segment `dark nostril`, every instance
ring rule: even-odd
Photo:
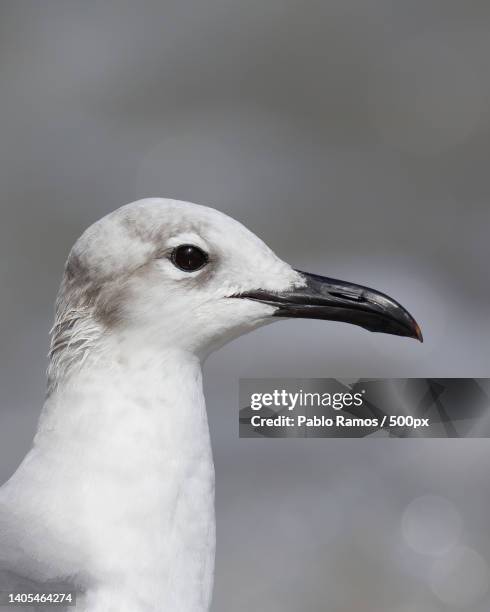
[[[349,301],[358,303],[366,301],[363,295],[361,295],[363,294],[342,292],[331,291],[329,292],[332,296]]]

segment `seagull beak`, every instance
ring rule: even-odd
[[[307,318],[338,321],[350,323],[374,332],[380,332],[413,338],[423,342],[423,336],[418,324],[405,308],[389,296],[370,288],[338,280],[298,271],[305,281],[305,286],[283,292],[270,292],[261,289],[236,295],[232,297],[249,299],[277,307],[273,316],[293,318]]]

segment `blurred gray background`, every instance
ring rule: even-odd
[[[295,267],[373,286],[394,296],[414,314],[424,330],[425,344],[328,322],[290,321],[265,328],[225,347],[205,364],[206,386],[217,472],[218,552],[213,612],[438,612],[454,610],[488,612],[490,549],[490,440],[238,440],[238,377],[332,377],[487,376],[490,353],[489,225],[490,173],[490,4],[481,1],[431,0],[300,0],[91,2],[6,0],[0,3],[0,131],[1,255],[0,480],[8,479],[28,449],[43,400],[45,366],[54,297],[68,250],[85,227],[107,212],[134,199],[157,195],[207,203],[241,220]]]

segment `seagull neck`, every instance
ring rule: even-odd
[[[99,574],[119,575],[131,591],[159,593],[161,608],[149,604],[140,610],[177,609],[187,612],[207,611],[211,589],[214,561],[214,471],[202,385],[200,361],[191,354],[172,350],[163,351],[141,350],[119,352],[112,347],[110,359],[100,358],[92,363],[88,359],[80,370],[59,383],[45,404],[33,452],[38,457],[37,466],[48,475],[49,500],[57,500],[58,523],[72,526],[73,546],[82,548],[85,557],[96,559]]]
[[[118,407],[132,405],[140,418],[144,418],[145,414],[144,408],[151,405],[155,409],[151,416],[155,418],[167,420],[177,411],[177,406],[191,411],[196,407],[199,411],[203,409],[201,362],[193,354],[176,349],[156,347],[129,347],[112,343],[102,350],[97,351],[84,362],[56,381],[53,391],[49,394],[46,404],[50,412],[62,412],[69,417],[68,412],[79,411],[94,419],[95,405],[99,413],[111,414],[115,419],[113,426],[118,422],[124,421],[125,413],[121,410],[118,415]]]
[[[146,434],[144,426],[151,425],[156,444],[172,445],[172,439],[177,444],[199,428],[203,436],[207,429],[207,419],[203,394],[201,365],[199,359],[190,353],[175,349],[165,349],[148,347],[128,348],[121,345],[111,347],[91,358],[59,381],[45,403],[36,440],[38,443],[46,436],[63,434],[64,445],[71,438],[78,440],[88,432],[97,433],[97,437],[81,441],[92,446],[98,442],[106,445],[125,432],[135,439]]]

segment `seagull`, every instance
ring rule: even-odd
[[[215,543],[215,477],[202,382],[201,365],[210,353],[236,337],[281,318],[311,318],[347,322],[369,330],[423,340],[419,327],[413,318],[397,301],[371,288],[295,270],[243,225],[213,208],[180,201],[152,197],[123,206],[95,223],[81,236],[69,254],[57,300],[49,359],[47,393],[32,447],[12,477],[0,488],[0,571],[40,585],[65,580],[80,592],[74,610],[85,612],[204,612],[210,609],[214,571]]]

